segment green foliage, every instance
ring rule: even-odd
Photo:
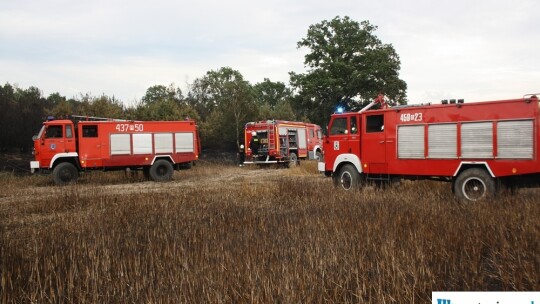
[[[52,108],[47,110],[45,114],[57,117],[66,117],[73,114],[79,114],[76,111],[77,101],[73,99],[67,100],[66,97],[62,96],[58,93],[54,93],[47,96],[47,100],[50,104]]]
[[[235,148],[242,139],[243,129],[244,123],[257,117],[258,110],[254,100],[254,94],[252,86],[243,77],[240,72],[228,67],[221,68],[221,69],[207,72],[205,76],[194,81],[189,98],[190,102],[198,110],[201,117],[206,117],[201,127],[202,141],[209,139],[204,145],[211,148]]]
[[[326,21],[310,26],[306,37],[298,42],[298,48],[306,47],[311,51],[306,55],[304,63],[309,70],[304,74],[290,73],[292,86],[299,92],[295,99],[295,107],[301,115],[307,115],[320,124],[325,123],[335,107],[339,104],[344,106],[348,109],[355,110],[376,97],[379,93],[383,93],[391,99],[400,103],[405,103],[406,83],[399,78],[400,61],[398,55],[391,44],[383,44],[373,33],[378,28],[367,21],[359,23],[347,17],[342,18],[336,17],[330,21]]]
[[[78,114],[83,115],[98,117],[115,118],[124,118],[123,111],[124,113],[124,107],[122,103],[118,100],[113,97],[111,98],[104,95],[97,97],[92,97],[87,94],[84,96],[82,101],[78,108]]]
[[[292,91],[282,82],[272,82],[266,77],[262,83],[258,83],[253,86],[256,100],[259,105],[267,104],[272,110],[281,102],[290,100],[292,96]]]
[[[196,120],[199,120],[199,116],[195,109],[188,104],[184,99],[181,89],[171,84],[167,87],[160,85],[156,85],[148,88],[145,95],[137,106],[135,112],[136,119],[145,120],[182,120],[188,118]]]
[[[42,97],[39,89],[35,87],[31,87],[27,89],[21,89],[5,83],[4,87],[0,86],[0,151],[21,151],[25,152],[30,151],[32,145],[31,138],[39,128],[45,111],[49,106],[47,100]]]
[[[276,106],[272,108],[269,104],[265,103],[259,106],[259,116],[258,120],[269,120],[267,119],[296,121],[297,117],[289,101],[284,100],[277,103]]]
[[[155,85],[147,89],[145,96],[143,96],[142,101],[145,104],[149,104],[154,103],[165,100],[172,100],[177,102],[181,102],[184,99],[180,88],[176,87],[171,83],[168,88],[162,85]]]
[[[296,116],[291,105],[292,95],[292,91],[282,82],[272,82],[266,77],[263,82],[255,84],[253,87],[254,88],[255,100],[259,107],[259,120],[275,119],[288,120],[296,120]]]

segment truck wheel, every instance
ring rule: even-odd
[[[334,181],[336,185],[340,185],[344,190],[350,190],[358,187],[358,186],[360,182],[360,175],[354,166],[350,164],[347,164],[343,166],[339,172],[338,176],[334,178]]]
[[[150,168],[149,172],[150,178],[154,181],[160,182],[161,181],[167,181],[171,179],[173,174],[173,167],[172,165],[169,161],[162,159],[158,160],[156,160],[152,166]]]
[[[64,185],[70,183],[74,183],[77,181],[79,172],[78,171],[76,167],[71,163],[67,162],[62,162],[55,167],[53,171],[53,179],[56,185]]]
[[[291,152],[293,153],[290,153],[288,166],[289,168],[296,167],[298,163],[298,158],[296,154],[297,153]]]
[[[484,169],[476,168],[472,168],[466,170],[459,174],[454,184],[454,192],[459,201],[466,202],[473,202],[482,200],[494,196],[496,189],[496,185],[495,181]]]

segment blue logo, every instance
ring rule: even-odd
[[[55,143],[51,143],[50,148],[51,150],[55,150],[56,148],[56,144]]]

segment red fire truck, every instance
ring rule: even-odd
[[[317,125],[309,123],[278,120],[266,120],[268,121],[250,122],[245,125],[245,143],[247,160],[245,164],[261,164],[282,163],[291,166],[295,166],[300,159],[322,159],[322,136],[321,127]],[[256,154],[250,148],[250,143],[253,137],[258,138],[258,150]]]
[[[536,95],[527,95],[519,99],[470,103],[465,103],[461,100],[445,100],[435,105],[416,105],[387,107],[382,96],[360,111],[351,113],[332,114],[327,134],[324,139],[325,162],[319,162],[318,167],[327,176],[332,176],[336,184],[347,190],[369,181],[391,182],[397,179],[435,179],[451,182],[454,193],[460,201],[475,201],[493,196],[500,185],[521,186],[537,186],[540,182],[540,160],[538,156],[540,138],[539,103]],[[381,104],[381,109],[369,110],[373,104]]]
[[[35,161],[30,162],[31,170],[52,171],[53,178],[56,184],[64,184],[76,181],[81,171],[92,170],[143,170],[145,176],[155,181],[165,181],[171,178],[174,170],[184,166],[188,166],[199,158],[200,148],[197,128],[194,121],[129,121],[78,117],[74,115],[73,119],[65,120],[49,120],[44,123],[38,135],[33,137]],[[89,119],[83,122],[79,119]]]

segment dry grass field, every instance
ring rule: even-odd
[[[538,190],[521,190],[516,195],[504,194],[493,201],[464,205],[454,201],[449,185],[435,182],[404,182],[399,186],[383,189],[368,186],[358,191],[344,192],[333,188],[331,180],[318,175],[315,162],[303,162],[301,166],[291,169],[248,167],[240,168],[230,164],[202,162],[191,169],[176,172],[173,181],[165,183],[144,182],[142,175],[132,175],[121,172],[85,174],[77,185],[55,187],[49,177],[0,175],[0,298],[3,303],[275,303],[429,303],[432,291],[451,290],[540,290],[540,206]]]

